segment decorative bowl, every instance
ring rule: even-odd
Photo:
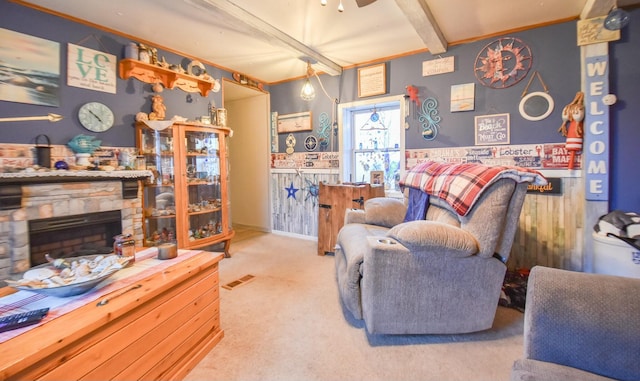
[[[100,283],[114,274],[122,268],[113,268],[100,273],[100,275],[86,281],[71,283],[66,285],[43,287],[38,288],[20,284],[20,281],[27,272],[21,275],[16,276],[13,280],[6,280],[8,285],[19,290],[29,291],[49,296],[58,297],[67,297],[79,295],[88,292]],[[27,271],[46,271],[50,270],[56,273],[59,269],[52,263],[46,263],[32,268]],[[65,261],[70,261],[83,259],[87,259],[91,260],[99,256],[97,255],[85,256],[69,258],[64,258]],[[123,269],[130,261],[130,259],[123,259],[120,263]]]

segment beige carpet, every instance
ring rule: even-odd
[[[475,334],[451,335],[372,336],[367,334],[362,323],[346,316],[340,304],[335,279],[334,256],[316,256],[317,242],[274,234],[263,234],[231,244],[232,258],[224,259],[220,265],[221,284],[229,283],[248,274],[256,276],[251,281],[229,290],[221,288],[221,324],[226,336],[188,376],[187,380],[423,380],[508,380],[512,363],[522,355],[523,314],[515,310],[499,307],[494,326],[491,330]]]

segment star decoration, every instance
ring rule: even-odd
[[[290,186],[285,188],[285,191],[286,189],[288,193],[287,198],[294,197],[292,198],[296,199],[296,192],[300,189],[295,188],[293,184],[293,182],[292,181]]]
[[[319,188],[318,184],[315,184],[310,181],[311,180],[305,179],[305,181],[307,185],[307,193],[305,197],[305,201],[307,201],[310,197],[312,200],[312,202],[315,207],[315,201],[317,200],[319,192]]]

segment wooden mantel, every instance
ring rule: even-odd
[[[80,170],[78,171],[56,171],[32,172],[0,173],[0,210],[4,210],[17,209],[21,207],[22,193],[22,186],[27,185],[50,183],[82,182],[97,181],[105,181],[122,180],[122,187],[123,199],[136,198],[138,193],[138,181],[153,176],[152,171],[142,170],[134,171],[130,170],[120,171],[104,171]]]

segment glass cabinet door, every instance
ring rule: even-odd
[[[144,211],[144,246],[153,246],[163,243],[176,242],[176,209],[174,175],[175,160],[173,150],[174,137],[172,128],[167,128],[163,130],[154,130],[150,128],[144,127],[139,129],[139,155],[137,160],[143,160],[147,170],[152,171],[154,176],[144,187],[143,203]]]
[[[221,233],[223,228],[220,157],[220,137],[218,132],[204,128],[186,128],[184,140],[186,147],[185,159],[187,211],[188,246],[198,246],[200,239],[204,242]]]

